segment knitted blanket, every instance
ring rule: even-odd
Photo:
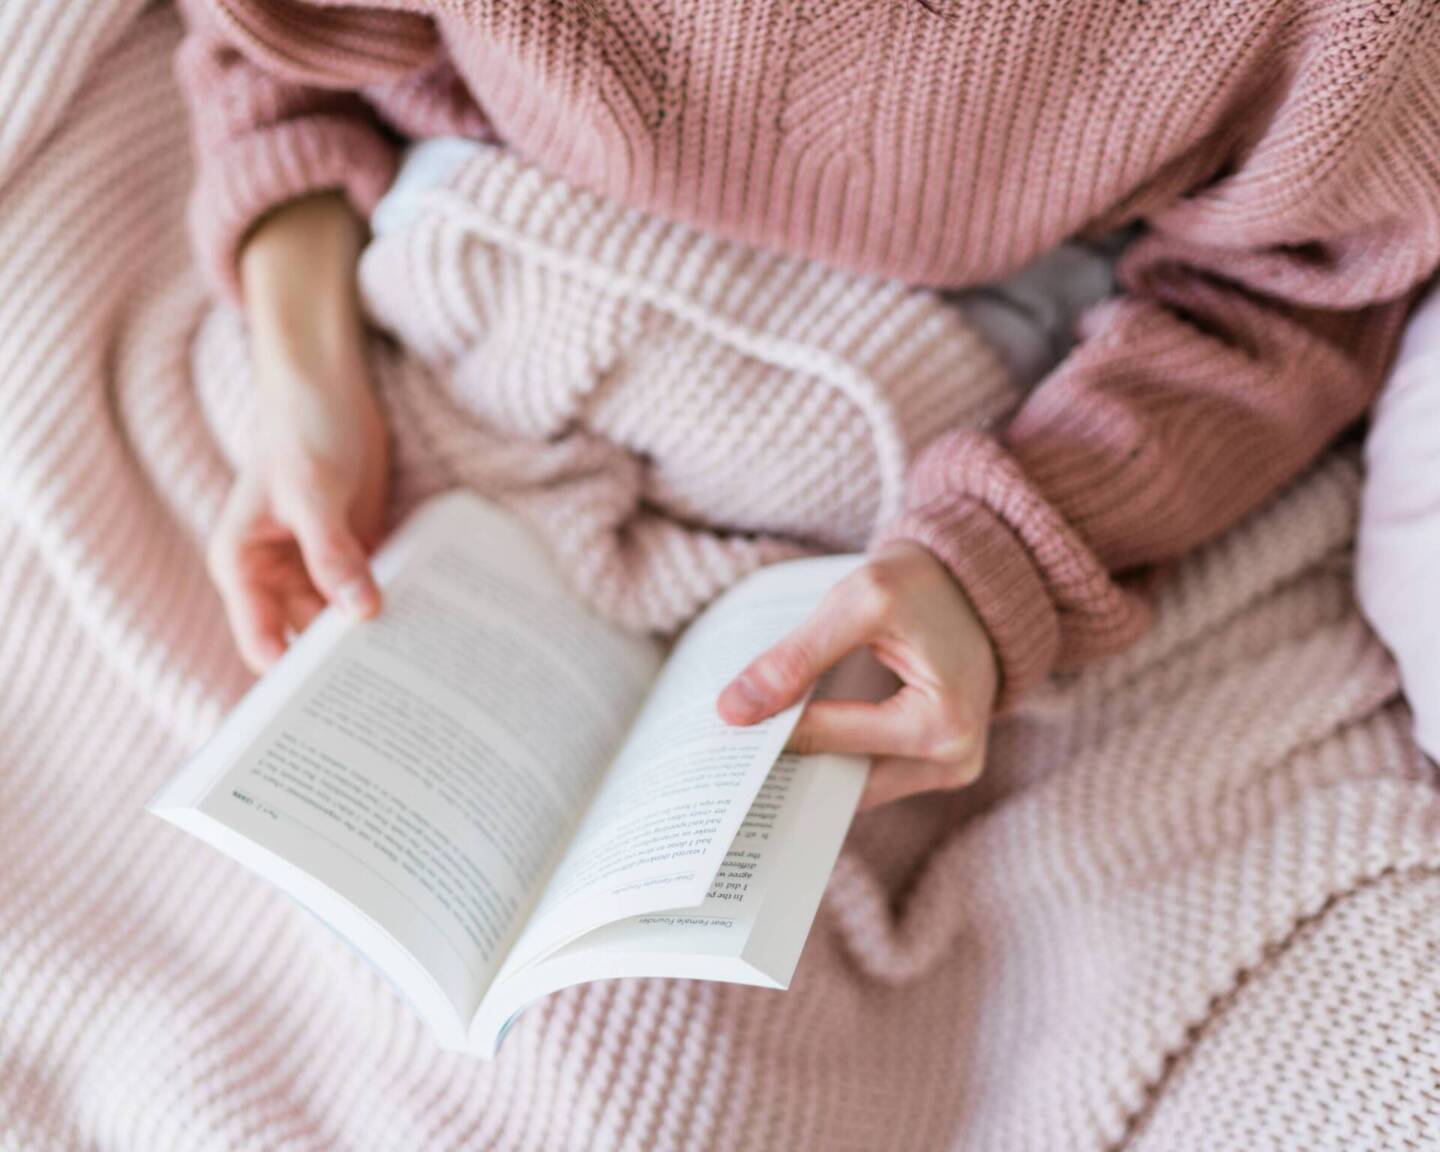
[[[439,1052],[399,997],[317,922],[229,861],[143,814],[144,802],[246,686],[200,556],[244,421],[244,348],[235,316],[208,304],[180,227],[188,173],[183,115],[169,76],[178,25],[167,8],[131,0],[45,5],[0,0],[0,1149],[197,1149],[1373,1149],[1440,1145],[1439,811],[1434,767],[1415,751],[1392,667],[1352,605],[1349,562],[1358,473],[1351,455],[1334,454],[1247,522],[1157,581],[1154,629],[1125,656],[1050,685],[997,727],[986,779],[963,795],[890,806],[856,822],[790,992],[681,981],[618,981],[564,992],[526,1013],[494,1066]],[[489,491],[538,524],[594,604],[637,625],[670,627],[744,569],[795,548],[855,547],[885,513],[908,454],[939,423],[1002,413],[1006,387],[983,350],[926,297],[737,250],[627,215],[494,156],[466,169],[419,220],[373,246],[363,269],[368,305],[393,336],[376,342],[376,374],[397,432],[397,514],[426,492],[460,481]],[[671,399],[715,417],[687,425],[662,410]]]
[[[1001,363],[954,309],[935,295],[740,246],[637,212],[546,177],[497,147],[476,146],[442,183],[383,206],[360,269],[360,292],[374,322],[394,340],[376,343],[371,358],[396,437],[399,508],[434,488],[466,485],[510,506],[539,530],[578,593],[601,612],[633,628],[669,632],[756,565],[804,550],[856,550],[900,510],[908,463],[928,440],[951,426],[991,422],[1018,398]],[[211,428],[232,460],[248,432],[250,389],[239,316],[229,308],[212,313],[196,349],[198,384]]]

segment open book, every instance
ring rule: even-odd
[[[586,981],[634,976],[698,978],[785,988],[790,980],[865,781],[864,759],[781,754],[801,706],[748,728],[726,726],[714,710],[721,688],[752,658],[799,623],[861,556],[798,560],[761,569],[717,600],[670,648],[610,625],[574,598],[537,540],[514,516],[459,491],[431,500],[410,517],[374,560],[386,608],[364,623],[327,608],[151,803],[150,810],[214,846],[282,889],[342,934],[408,998],[445,1046],[491,1058],[520,1008],[551,991]],[[874,694],[862,664],[838,668],[823,689],[839,697]]]

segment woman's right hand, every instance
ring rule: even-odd
[[[363,328],[355,292],[355,271],[365,228],[341,196],[322,195],[289,204],[265,219],[245,245],[241,268],[258,406],[257,431],[209,544],[207,559],[242,657],[254,671],[263,672],[283,654],[289,636],[301,632],[328,602],[365,618],[380,609],[380,594],[368,561],[383,532],[388,478],[388,433],[366,371]]]

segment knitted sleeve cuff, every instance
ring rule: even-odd
[[[1056,612],[1039,573],[1019,539],[995,514],[974,498],[941,495],[909,511],[876,538],[873,548],[895,539],[909,539],[925,547],[946,566],[968,598],[993,642],[1001,675],[996,711],[1004,711],[1050,671],[1059,649],[1059,626]]]
[[[1146,603],[1120,586],[1079,534],[1033,484],[1015,459],[991,437],[973,429],[956,429],[928,445],[909,475],[907,511],[878,535],[874,545],[898,538],[911,539],[925,547],[946,565],[968,597],[993,640],[1002,677],[997,709],[1007,709],[1053,669],[1123,649],[1143,631],[1150,617]]]
[[[217,154],[201,158],[200,174],[191,199],[190,223],[203,268],[213,287],[234,303],[240,304],[239,252],[247,236],[265,214],[284,203],[321,191],[343,191],[359,214],[367,218],[393,180],[397,162],[396,150],[373,125],[342,114],[306,116],[260,129],[225,143]]]

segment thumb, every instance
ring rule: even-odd
[[[295,534],[307,570],[313,583],[328,602],[338,604],[358,618],[373,617],[381,607],[380,592],[371,572],[366,550],[351,526],[343,501],[320,488],[309,488],[287,502],[284,519]]]

